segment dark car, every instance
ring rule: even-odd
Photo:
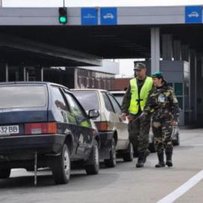
[[[66,87],[54,83],[36,82],[18,82],[16,83],[0,83],[0,93],[1,97],[0,102],[0,178],[8,178],[12,168],[24,168],[28,170],[34,170],[35,156],[37,156],[37,168],[50,167],[53,173],[54,179],[57,184],[63,184],[69,182],[71,166],[78,164],[86,170],[87,174],[97,174],[99,170],[99,152],[98,154],[99,139],[98,132],[90,118],[94,118],[100,115],[97,110],[88,110],[88,116],[78,101]]]

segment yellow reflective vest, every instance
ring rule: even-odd
[[[137,80],[138,79],[134,78],[130,80],[131,95],[131,99],[129,109],[128,108],[129,113],[133,114],[137,114],[139,110],[139,105],[141,109],[142,112],[144,108],[145,107],[150,90],[152,89],[153,81],[151,77],[147,77],[145,80],[145,81],[141,88],[140,93],[139,95],[138,92]]]

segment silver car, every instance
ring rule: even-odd
[[[129,140],[128,127],[128,122],[120,119],[121,109],[119,104],[112,94],[105,90],[99,89],[73,89],[72,92],[80,102],[83,105],[84,109],[97,109],[101,115],[94,120],[99,132],[101,142],[100,151],[100,159],[104,160],[105,165],[109,167],[116,167],[116,157],[122,158],[126,161],[133,161],[133,147]]]

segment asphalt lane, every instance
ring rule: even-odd
[[[146,203],[157,202],[162,200],[177,189],[179,188],[198,173],[203,170],[203,129],[194,129],[190,130],[181,130],[180,135],[181,145],[174,148],[174,168],[164,168],[158,169],[153,166],[157,163],[157,158],[155,153],[151,154],[148,158],[144,168],[139,169],[135,168],[136,158],[133,162],[125,163],[121,160],[118,160],[117,168],[101,168],[99,175],[87,176],[83,170],[77,171],[73,171],[71,176],[70,183],[66,185],[55,185],[52,177],[50,171],[39,171],[38,184],[35,188],[33,173],[20,169],[12,170],[11,178],[4,180],[0,180],[0,203],[19,203],[25,202],[40,203],[64,203],[101,203],[107,202],[112,203],[133,203],[137,202]],[[183,202],[194,203],[203,202],[202,190],[203,184],[202,178],[201,180],[181,196],[174,200],[174,202]],[[171,202],[170,200],[166,202]]]

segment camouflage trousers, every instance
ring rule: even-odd
[[[144,152],[148,149],[149,143],[149,136],[150,122],[150,118],[144,118],[146,119],[140,118],[137,117],[139,116],[133,116],[133,119],[129,122],[128,126],[129,138],[133,145],[134,151],[136,153],[140,153]]]
[[[171,151],[173,150],[172,137],[172,132],[173,128],[171,124],[171,120],[167,120],[163,121],[152,121],[152,128],[154,136],[154,141],[155,147],[158,153],[164,150],[173,152]]]

